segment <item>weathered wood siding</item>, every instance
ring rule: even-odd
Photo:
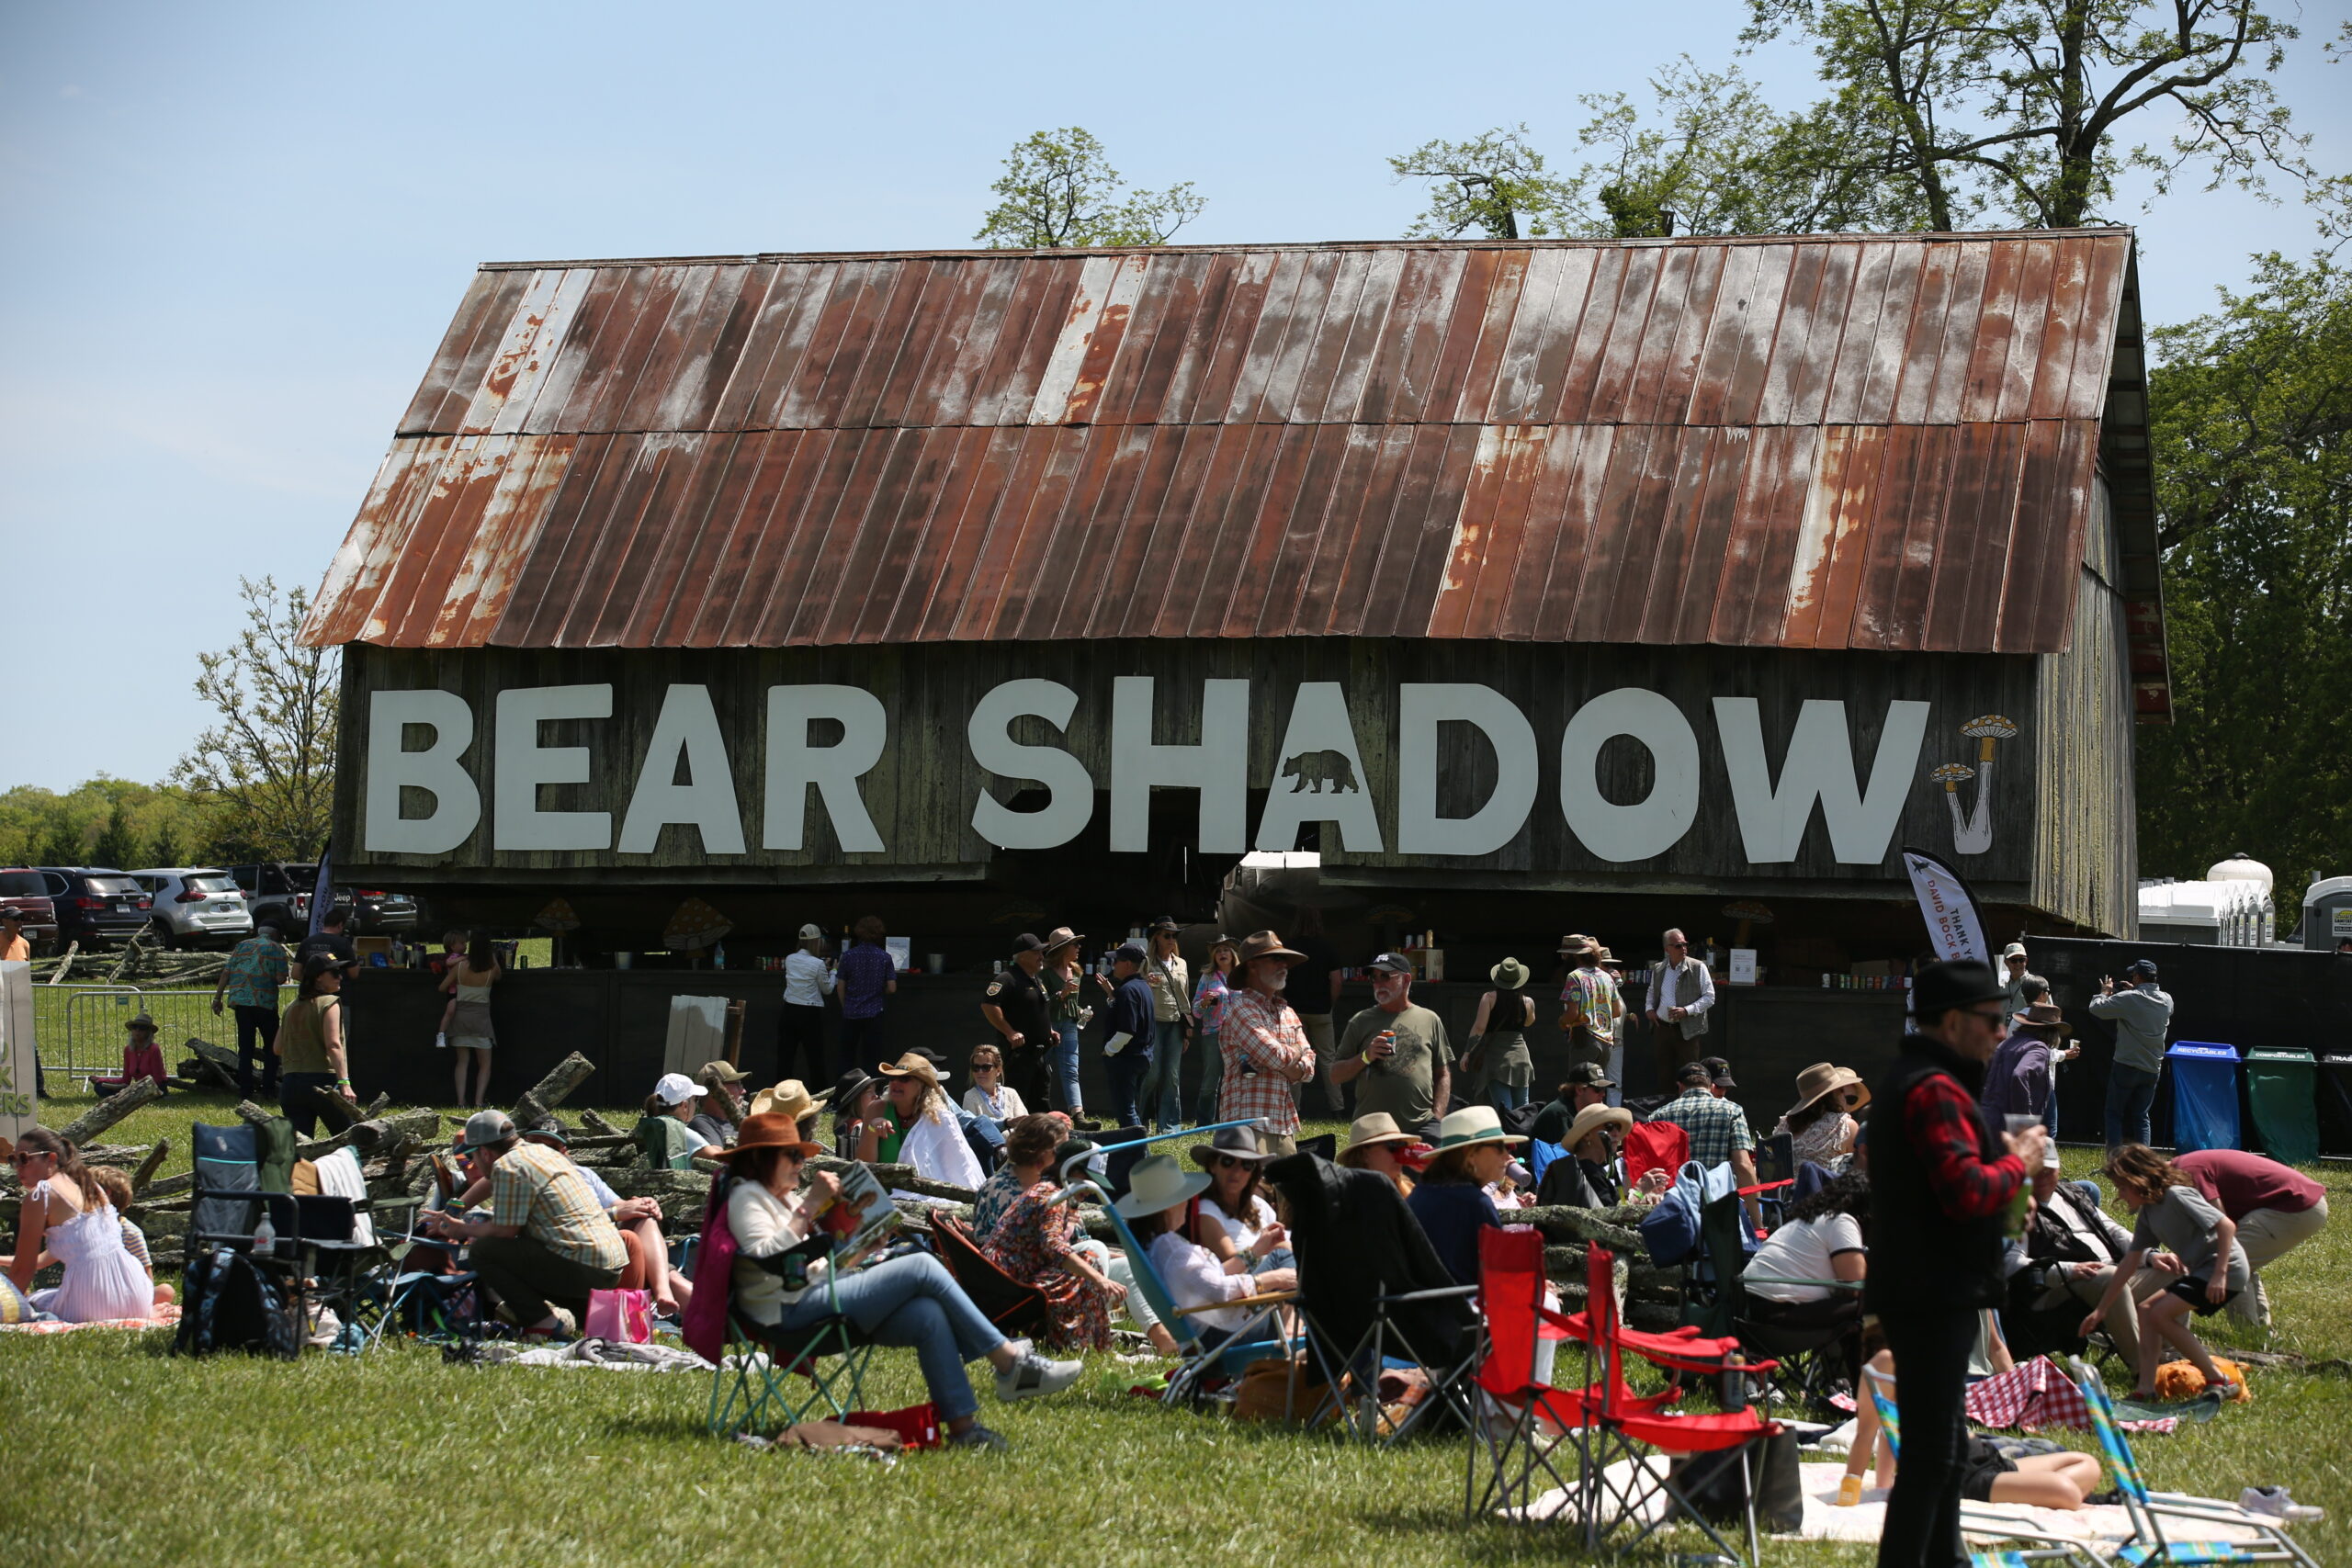
[[[988,775],[970,756],[966,726],[975,701],[1004,680],[1036,676],[1069,685],[1080,700],[1066,734],[1034,717],[1014,722],[1015,740],[1064,747],[1093,775],[1096,835],[1108,817],[1112,680],[1123,674],[1158,678],[1158,743],[1198,742],[1203,680],[1244,677],[1254,681],[1248,743],[1251,833],[1266,790],[1278,783],[1293,692],[1308,680],[1343,685],[1385,844],[1395,845],[1396,690],[1401,682],[1479,682],[1510,698],[1533,726],[1541,779],[1526,827],[1494,854],[1461,859],[1342,852],[1329,828],[1322,847],[1335,874],[1444,877],[1450,886],[1635,887],[1747,884],[1775,892],[1904,896],[1892,851],[1905,842],[1951,851],[1950,803],[1928,772],[1980,755],[1961,724],[1996,712],[2018,724],[2018,739],[2001,741],[1989,848],[1957,862],[1988,899],[2033,904],[2093,929],[2110,930],[2132,888],[2130,761],[2111,593],[2084,595],[2099,615],[2074,654],[2045,658],[1307,638],[735,650],[397,650],[354,645],[347,649],[336,839],[350,871],[445,882],[524,872],[561,873],[580,884],[935,878],[981,875],[995,852],[971,829],[972,804],[984,787],[1009,801],[1022,785]],[[720,719],[750,852],[707,855],[692,828],[666,827],[650,855],[491,849],[495,696],[502,689],[610,682],[616,686],[613,717],[548,724],[543,744],[592,746],[592,779],[547,792],[548,808],[610,811],[617,833],[669,684],[707,685]],[[1744,850],[1711,700],[1755,698],[1776,782],[1803,703],[1821,697],[1845,703],[1858,776],[1866,784],[1889,702],[1917,699],[1933,705],[1887,859],[1872,865],[1838,863],[1817,810],[1792,863],[1751,865]],[[1605,861],[1569,832],[1560,808],[1561,731],[1585,701],[1626,685],[1669,698],[1695,731],[1703,774],[1697,821],[1669,851],[1640,863]],[[802,852],[761,850],[766,689],[811,682],[852,684],[875,693],[889,714],[889,745],[862,790],[885,852],[844,855],[812,795]],[[470,839],[444,855],[370,854],[360,832],[370,693],[435,687],[464,695],[474,711],[475,739],[462,760],[481,792],[484,818]],[[1439,809],[1463,815],[1484,799],[1495,775],[1493,751],[1464,726],[1440,729]],[[1602,750],[1599,774],[1609,800],[1639,801],[1650,787],[1649,752],[1623,738]],[[1157,797],[1155,846],[1171,822],[1191,838],[1188,793]]]
[[[2133,714],[2124,597],[2120,589],[2116,528],[2103,483],[2081,570],[2071,645],[2064,652],[2038,657],[2035,705],[2041,716],[2031,737],[2040,759],[2041,799],[2038,804],[2032,906],[2089,932],[2128,938],[2136,934],[2137,870]]]

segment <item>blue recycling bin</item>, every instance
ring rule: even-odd
[[[2178,1152],[2241,1148],[2238,1088],[2239,1057],[2235,1049],[2225,1043],[2175,1042],[2165,1057],[2172,1071],[2174,1092],[2173,1144]]]

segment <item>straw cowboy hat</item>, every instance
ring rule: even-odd
[[[1529,968],[1514,957],[1508,956],[1489,971],[1490,981],[1502,989],[1516,989],[1527,984],[1531,975]]]
[[[1339,1154],[1337,1163],[1351,1168],[1360,1168],[1362,1164],[1361,1151],[1372,1146],[1386,1145],[1405,1145],[1419,1141],[1414,1134],[1401,1129],[1392,1115],[1382,1111],[1359,1117],[1351,1124],[1347,1146]]]
[[[818,1112],[819,1105],[800,1079],[787,1079],[754,1093],[747,1111],[747,1118],[766,1114],[783,1115],[797,1122]]]
[[[1797,1077],[1798,1101],[1786,1114],[1792,1119],[1826,1095],[1849,1087],[1860,1089],[1858,1106],[1869,1103],[1870,1091],[1859,1074],[1850,1069],[1827,1063],[1819,1063],[1804,1069]]]
[[[1240,965],[1246,970],[1248,965],[1261,959],[1278,958],[1292,965],[1306,961],[1306,954],[1285,947],[1276,933],[1270,930],[1262,930],[1252,933],[1241,940],[1237,948]]]
[[[1578,1111],[1561,1142],[1562,1148],[1573,1150],[1596,1128],[1606,1126],[1612,1128],[1621,1137],[1633,1126],[1634,1119],[1631,1111],[1622,1108],[1594,1103]]]
[[[1193,1145],[1188,1152],[1195,1164],[1208,1168],[1222,1156],[1256,1163],[1274,1156],[1261,1146],[1258,1134],[1251,1127],[1238,1126],[1222,1129],[1216,1134],[1211,1145]]]
[[[1487,1144],[1511,1145],[1525,1145],[1526,1137],[1506,1134],[1502,1129],[1498,1111],[1489,1105],[1474,1105],[1450,1112],[1440,1123],[1436,1150],[1441,1154],[1448,1150]]]
[[[1138,1163],[1131,1172],[1128,1194],[1114,1203],[1114,1212],[1131,1221],[1158,1213],[1184,1203],[1207,1190],[1212,1180],[1205,1172],[1186,1174],[1171,1156],[1154,1156]]]
[[[878,1075],[887,1078],[914,1077],[922,1081],[931,1092],[941,1092],[941,1076],[935,1065],[921,1053],[910,1051],[901,1055],[896,1064],[880,1064],[876,1070]]]
[[[1084,940],[1082,934],[1076,932],[1067,926],[1058,926],[1050,931],[1043,940],[1044,950],[1049,954],[1062,948],[1073,945]]]
[[[738,1156],[759,1149],[775,1148],[797,1153],[804,1159],[824,1152],[820,1145],[801,1140],[797,1122],[786,1115],[765,1112],[749,1116],[739,1129],[736,1143],[726,1148],[702,1150],[703,1157],[731,1163]]]

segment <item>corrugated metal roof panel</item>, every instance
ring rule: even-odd
[[[483,268],[459,308],[319,598],[307,636],[409,646],[743,646],[1137,636],[1385,636],[2047,653],[2065,645],[2130,276],[2126,231],[1964,236],[1838,236],[1665,242],[1177,247],[1133,251],[766,256]]]

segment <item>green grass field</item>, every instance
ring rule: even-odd
[[[345,1563],[655,1563],[848,1556],[908,1563],[1033,1563],[1048,1556],[1082,1563],[1451,1563],[1574,1559],[1578,1550],[1553,1531],[1462,1522],[1463,1444],[1458,1438],[1373,1454],[1322,1437],[1168,1411],[1113,1393],[1116,1363],[1102,1357],[1078,1389],[1054,1401],[982,1410],[1016,1445],[1012,1455],[916,1454],[887,1471],[854,1459],[757,1453],[703,1437],[706,1377],[445,1366],[436,1349],[399,1345],[357,1359],[311,1353],[299,1364],[172,1360],[162,1335],[0,1336],[0,1425],[13,1477],[0,1491],[0,1544],[9,1563],[324,1565]],[[2269,1271],[2281,1325],[2268,1347],[2310,1358],[2312,1368],[2255,1370],[2255,1404],[2137,1446],[2154,1485],[2231,1496],[2251,1481],[2283,1483],[2332,1516],[2298,1532],[2322,1562],[2352,1561],[2352,1243],[2340,1224]],[[186,1124],[225,1118],[225,1098],[175,1095],[119,1126],[116,1141],[174,1140],[166,1172],[186,1169]],[[883,1351],[875,1400],[889,1406],[922,1397],[910,1353]],[[1868,1562],[1868,1550],[1774,1540],[1765,1552],[1776,1563]],[[1663,1561],[1703,1544],[1692,1533],[1635,1560]],[[2251,1348],[2251,1335],[2217,1317],[2216,1343]],[[2340,1207],[2352,1179],[2334,1166],[2320,1173]],[[2092,1152],[2069,1151],[2070,1172],[2088,1173]]]

